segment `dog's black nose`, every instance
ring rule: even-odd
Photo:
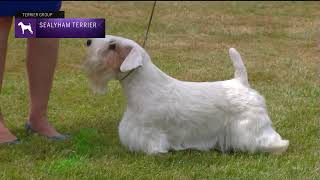
[[[89,46],[90,46],[92,42],[93,41],[89,39],[88,41],[87,39],[86,45]]]
[[[113,43],[109,45],[109,50],[115,50],[116,46],[116,45],[117,44]]]

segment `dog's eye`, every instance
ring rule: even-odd
[[[114,50],[116,47],[116,45],[117,44],[113,43],[109,45],[109,50]]]
[[[90,46],[92,42],[93,41],[89,39],[88,41],[87,39],[86,45],[89,46]]]

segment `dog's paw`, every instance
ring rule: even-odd
[[[168,149],[166,147],[162,146],[160,145],[162,144],[156,144],[158,145],[152,144],[154,145],[149,145],[149,146],[145,151],[146,154],[151,155],[163,154],[168,153]]]
[[[268,148],[270,153],[276,155],[280,155],[284,153],[287,149],[289,145],[289,141],[287,140],[281,140],[279,141],[277,142],[279,143],[274,144]]]
[[[166,154],[169,152],[166,150],[159,151],[155,150],[156,151],[150,151],[146,152],[146,154],[151,155],[157,155]]]

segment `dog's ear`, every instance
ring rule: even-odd
[[[132,47],[130,51],[122,63],[120,67],[120,71],[123,72],[127,72],[136,68],[140,66],[142,66],[143,59],[142,54],[136,47]]]

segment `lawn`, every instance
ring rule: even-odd
[[[236,47],[245,61],[251,86],[265,96],[269,114],[277,131],[286,139],[290,140],[289,150],[283,155],[254,154],[240,153],[222,154],[216,151],[202,152],[193,150],[174,152],[165,155],[149,156],[139,153],[132,153],[120,144],[117,128],[125,107],[125,100],[118,82],[114,81],[109,84],[109,93],[105,95],[94,95],[89,88],[87,80],[80,66],[84,58],[85,39],[61,39],[59,59],[49,106],[49,119],[59,131],[70,133],[73,138],[66,142],[50,142],[39,136],[26,134],[23,127],[28,111],[28,96],[25,65],[25,39],[15,39],[12,31],[10,36],[5,78],[0,98],[0,105],[8,127],[22,140],[22,145],[0,146],[0,179],[320,179],[320,17],[320,4],[316,2],[158,2],[150,31],[146,48],[156,65],[171,76],[188,81],[213,81],[231,79],[234,70],[227,53],[229,47]],[[64,1],[62,7],[67,17],[87,17],[106,18],[107,26],[107,33],[123,36],[142,43],[144,34],[153,2],[80,2]]]

